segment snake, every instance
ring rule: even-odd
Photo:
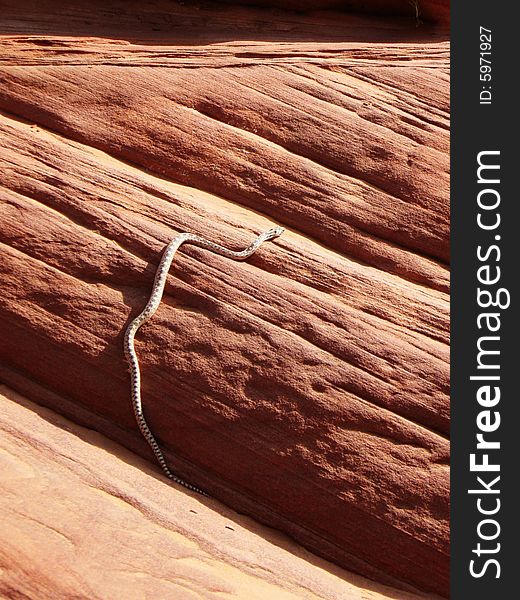
[[[231,259],[241,261],[250,257],[264,242],[279,237],[284,231],[284,227],[274,227],[258,235],[250,245],[241,251],[231,250],[219,244],[193,233],[181,233],[175,236],[167,245],[157,268],[153,285],[149,299],[145,307],[139,315],[132,320],[125,331],[124,342],[124,351],[130,372],[132,405],[137,424],[144,438],[151,448],[162,470],[169,479],[191,491],[207,496],[206,492],[198,487],[189,483],[170,470],[164,455],[149,426],[144,416],[141,393],[141,375],[138,358],[135,348],[134,340],[137,332],[156,312],[161,302],[167,278],[174,256],[181,245],[186,244],[194,245]]]

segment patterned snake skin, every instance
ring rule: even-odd
[[[182,233],[176,236],[167,246],[158,267],[150,297],[144,309],[129,325],[125,333],[124,344],[124,352],[130,368],[132,404],[138,426],[141,432],[153,451],[162,469],[168,478],[190,490],[194,491],[206,496],[205,492],[197,487],[188,483],[170,471],[163,454],[144,417],[142,407],[139,363],[134,344],[135,335],[140,327],[153,316],[160,304],[169,270],[175,253],[182,244],[187,243],[209,250],[226,257],[236,260],[245,260],[255,252],[263,242],[273,239],[281,235],[285,229],[281,227],[276,227],[262,233],[245,249],[239,252],[230,250],[197,235],[188,233]]]

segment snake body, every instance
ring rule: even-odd
[[[257,250],[263,242],[273,239],[281,235],[284,230],[281,226],[267,230],[261,234],[245,249],[241,251],[234,251],[197,235],[189,233],[182,233],[174,237],[166,248],[157,269],[153,286],[149,300],[141,313],[131,321],[126,330],[124,340],[124,351],[130,370],[132,405],[139,429],[153,451],[156,458],[167,477],[174,482],[203,495],[207,495],[203,490],[185,481],[171,471],[161,450],[144,417],[141,396],[141,378],[139,364],[134,344],[135,336],[140,327],[153,316],[160,304],[162,298],[167,277],[174,255],[181,245],[187,243],[212,251],[220,255],[236,260],[245,260]]]

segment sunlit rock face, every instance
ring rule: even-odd
[[[175,258],[161,307],[137,335],[145,415],[173,470],[231,508],[284,532],[318,555],[375,580],[448,595],[449,272],[449,48],[446,30],[407,18],[333,11],[284,11],[280,9],[165,2],[124,2],[95,11],[90,2],[76,0],[58,8],[54,2],[16,2],[3,12],[0,42],[0,238],[2,242],[0,322],[0,379],[35,402],[99,432],[148,459],[153,459],[135,423],[122,342],[125,326],[145,305],[164,246],[179,232],[190,231],[235,249],[245,248],[259,232],[279,224],[287,230],[245,262],[235,262],[200,249],[183,247]]]

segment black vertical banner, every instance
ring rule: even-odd
[[[519,525],[520,398],[516,379],[520,379],[520,355],[517,339],[520,333],[518,314],[520,261],[519,196],[515,183],[520,171],[518,160],[519,108],[515,89],[518,69],[516,43],[520,38],[514,3],[453,0],[451,5],[452,39],[451,96],[451,158],[452,180],[451,198],[452,310],[452,368],[451,551],[452,559],[451,582],[453,600],[510,599],[520,568],[517,564]]]

